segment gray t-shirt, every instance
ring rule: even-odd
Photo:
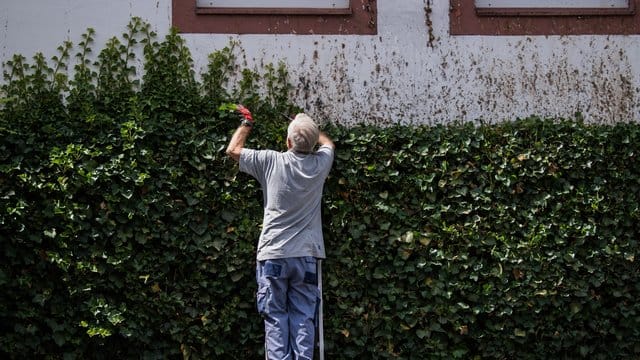
[[[318,151],[308,154],[295,153],[291,151],[283,152],[264,150],[243,149],[240,155],[239,166],[240,170],[256,178],[262,187],[264,204],[263,225],[257,249],[257,261],[273,259],[309,256],[319,258],[326,258],[322,231],[321,210],[321,201],[324,182],[331,168],[334,156],[333,148],[325,145],[320,147]]]

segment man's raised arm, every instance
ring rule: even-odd
[[[237,110],[242,120],[241,124],[238,128],[234,133],[230,141],[226,150],[226,154],[230,157],[237,162],[239,161],[241,152],[244,147],[245,143],[252,128],[254,121],[251,112],[242,105],[238,105]]]
[[[326,145],[332,148],[333,149],[335,149],[335,145],[328,135],[322,131],[321,131],[319,135],[318,144],[321,146]]]

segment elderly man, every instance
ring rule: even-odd
[[[324,182],[332,165],[335,147],[331,139],[319,129],[316,123],[306,114],[297,114],[288,127],[287,142],[288,151],[256,150],[244,148],[245,142],[253,127],[253,116],[245,107],[237,106],[243,122],[234,133],[226,151],[229,156],[239,163],[239,170],[256,178],[262,187],[264,204],[263,224],[257,248],[257,265],[256,276],[258,284],[257,301],[258,310],[264,317],[266,354],[268,359],[313,359],[315,331],[314,323],[319,297],[317,264],[325,255],[321,217],[321,200]]]

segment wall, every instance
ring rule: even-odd
[[[184,34],[192,53],[197,73],[206,67],[208,54],[229,44],[231,40],[238,41],[246,65],[260,69],[262,64],[284,61],[288,64],[297,102],[315,117],[343,123],[367,122],[383,124],[400,123],[441,123],[459,120],[494,122],[532,115],[569,117],[580,111],[588,121],[608,123],[623,121],[640,121],[640,36],[449,36],[449,2],[444,0],[378,0],[378,35],[363,36],[309,35],[240,35]],[[96,55],[108,38],[122,35],[131,16],[143,17],[162,37],[171,25],[171,0],[113,0],[108,2],[93,0],[60,0],[53,2],[23,0],[0,3],[0,61],[4,62],[17,52],[29,58],[39,51],[50,57],[64,40],[80,41],[80,36],[89,26],[96,30]]]

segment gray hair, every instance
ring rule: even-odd
[[[299,113],[289,125],[287,137],[291,142],[292,150],[294,151],[307,153],[312,151],[318,141],[320,132],[318,126],[312,118],[303,113]]]

